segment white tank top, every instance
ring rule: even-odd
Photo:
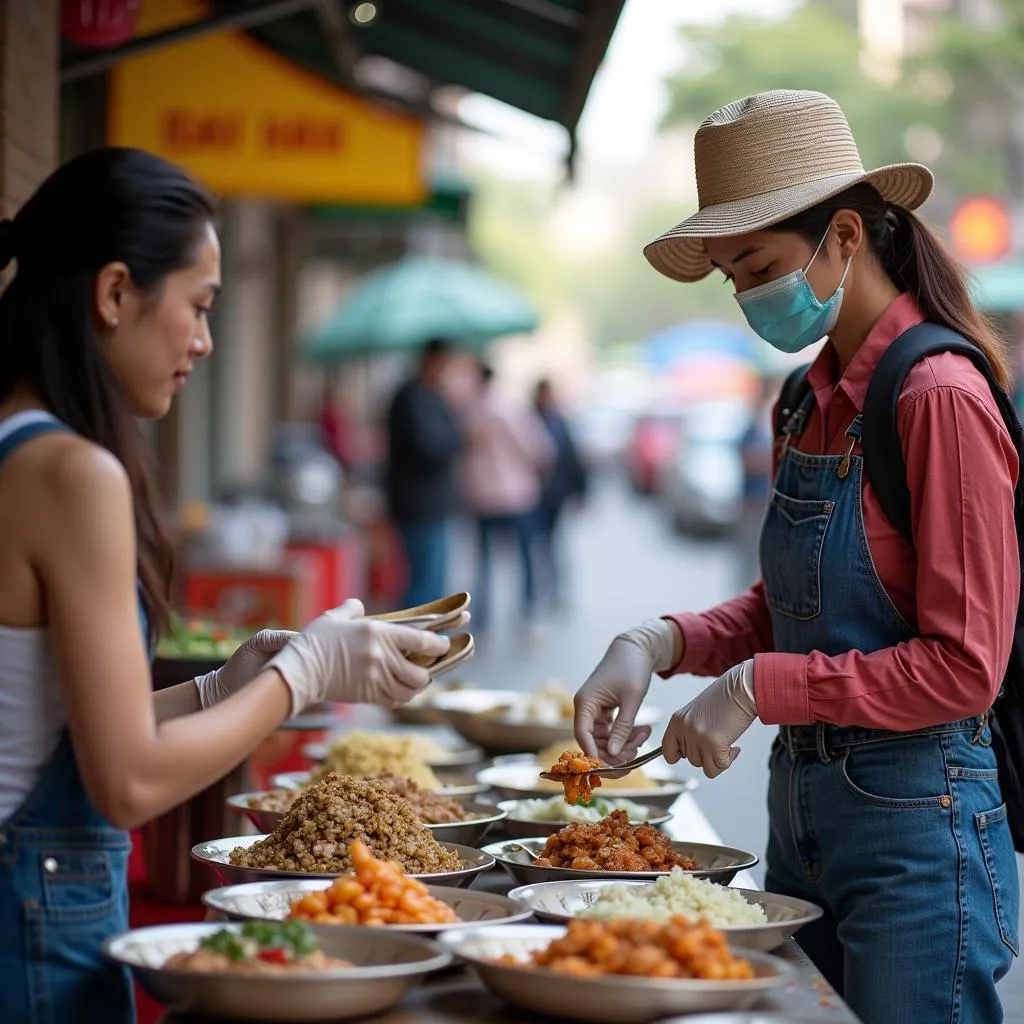
[[[48,628],[16,628],[0,625],[0,822],[9,818],[29,794],[59,741],[67,721]],[[55,417],[39,411],[17,413],[0,423],[0,442],[22,427],[38,422],[53,421]]]

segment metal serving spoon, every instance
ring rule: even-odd
[[[662,756],[663,751],[661,745],[654,750],[618,765],[593,769],[589,769],[585,772],[571,774],[579,774],[596,775],[606,777],[619,777],[639,768],[648,763]],[[540,778],[551,781],[560,782],[569,776],[569,774],[556,774],[549,771],[539,773]]]

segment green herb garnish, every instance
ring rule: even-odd
[[[237,964],[271,950],[281,950],[289,961],[306,956],[317,948],[316,936],[305,921],[295,920],[283,922],[249,921],[244,924],[240,932],[224,929],[201,941],[201,947],[223,954]]]

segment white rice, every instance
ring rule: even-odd
[[[677,868],[669,874],[659,877],[653,884],[642,887],[616,884],[601,890],[597,900],[590,906],[579,913],[579,917],[603,920],[630,918],[663,922],[676,915],[683,915],[692,919],[705,918],[713,927],[724,928],[768,923],[761,905],[750,904],[738,891],[693,876]]]
[[[609,799],[596,796],[590,805],[567,805],[562,795],[545,799],[534,799],[518,801],[511,812],[513,817],[521,820],[540,822],[564,822],[595,823],[616,810],[624,810],[630,823],[643,823],[647,818],[647,809],[643,806],[631,801],[619,798]]]

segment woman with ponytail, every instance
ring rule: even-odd
[[[159,522],[136,418],[160,418],[212,345],[207,316],[220,286],[220,258],[212,199],[177,168],[138,149],[109,148],[81,156],[53,173],[12,220],[0,221],[0,267],[15,259],[18,269],[0,299],[0,738],[0,1018],[13,1024],[130,1024],[134,1019],[130,978],[102,957],[102,942],[128,926],[126,873],[130,830],[181,803],[225,775],[284,720],[323,700],[395,705],[413,697],[431,678],[405,655],[442,656],[447,639],[403,626],[366,620],[358,600],[326,613],[300,633],[261,631],[216,671],[153,695],[148,656],[168,617],[172,558]]]
[[[667,615],[620,634],[576,697],[576,734],[586,753],[615,762],[630,757],[651,731],[633,724],[654,672],[714,677],[714,681],[674,715],[662,739],[666,761],[686,759],[714,779],[740,755],[740,738],[755,719],[779,727],[770,760],[766,889],[817,902],[824,915],[797,935],[801,945],[865,1024],[996,1024],[1004,1018],[995,987],[1019,950],[1017,869],[989,728],[989,712],[1000,689],[1013,639],[1021,583],[1013,495],[1020,470],[1016,449],[985,377],[969,356],[949,351],[927,355],[911,367],[898,400],[897,423],[911,501],[912,541],[888,520],[865,475],[860,443],[865,397],[878,361],[897,338],[921,323],[941,324],[980,350],[1001,385],[1009,385],[1006,354],[969,298],[964,273],[914,211],[932,190],[932,173],[918,164],[901,164],[866,172],[844,115],[835,102],[818,92],[762,93],[721,107],[699,127],[694,146],[700,211],[651,243],[644,252],[655,269],[678,282],[696,281],[717,270],[732,287],[750,325],[769,345],[791,354],[828,337],[808,374],[808,395],[788,416],[775,450],[772,493],[760,541],[761,580],[745,593],[701,614]]]

